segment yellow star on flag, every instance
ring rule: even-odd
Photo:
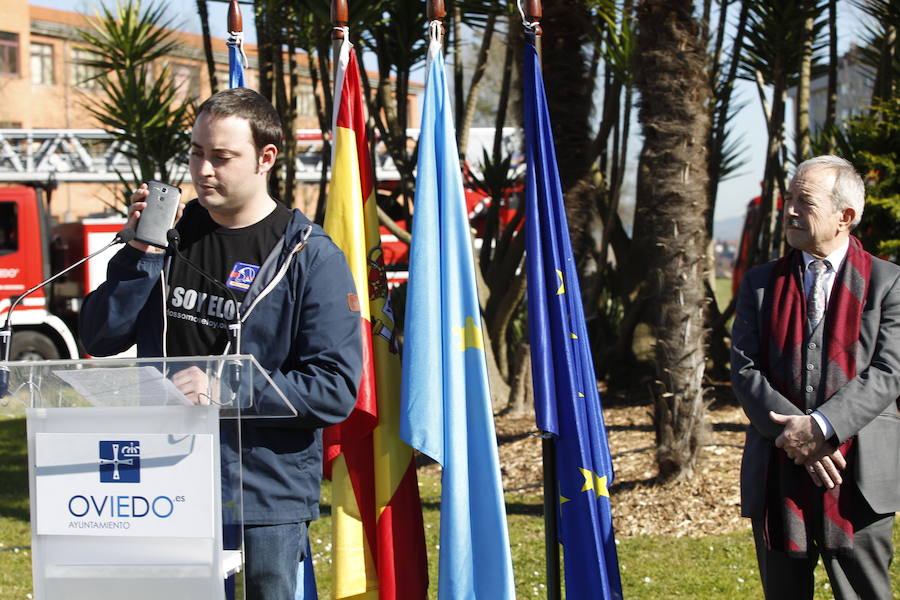
[[[599,476],[595,473],[585,468],[580,468],[580,470],[585,479],[585,482],[581,490],[583,492],[589,490],[593,490],[598,498],[602,495],[603,496],[609,497],[609,493],[607,487],[607,476]]]
[[[469,348],[483,349],[483,338],[481,330],[475,323],[475,320],[471,317],[467,317],[465,327],[453,327],[454,334],[459,336],[459,350],[463,352]]]
[[[560,494],[560,505],[570,501],[570,499]]]
[[[565,288],[563,274],[561,270],[557,269],[556,272],[560,281],[560,285],[557,291],[557,295],[561,295],[561,294],[565,293]]]

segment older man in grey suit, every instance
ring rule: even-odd
[[[812,599],[813,571],[821,555],[836,598],[891,599],[888,570],[893,554],[891,538],[894,515],[900,505],[900,267],[869,255],[849,232],[862,217],[865,193],[863,182],[850,163],[836,156],[820,156],[799,165],[784,203],[784,228],[791,251],[780,259],[749,271],[742,282],[733,330],[732,385],[749,419],[741,473],[742,515],[751,518],[763,588],[767,599]]]

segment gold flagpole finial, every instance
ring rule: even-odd
[[[542,35],[541,21],[542,17],[542,4],[541,0],[525,0],[525,7],[524,11],[526,20],[534,29],[535,35],[540,36]]]
[[[438,20],[442,21],[446,16],[446,12],[444,0],[427,0],[427,18],[429,21]]]
[[[344,40],[345,30],[348,26],[349,20],[349,13],[347,0],[332,0],[331,7],[331,17],[333,28],[333,40]]]
[[[427,21],[430,23],[436,21],[440,22],[440,27],[441,35],[443,36],[445,32],[443,20],[447,15],[444,0],[426,0],[426,11]]]
[[[228,11],[228,18],[227,20],[229,33],[234,32],[243,32],[242,15],[238,0],[231,0]]]

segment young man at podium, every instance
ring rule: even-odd
[[[221,91],[201,104],[191,137],[190,171],[198,198],[188,203],[168,240],[174,255],[134,239],[109,261],[107,281],[85,299],[81,317],[81,339],[90,355],[105,356],[119,353],[136,343],[140,357],[217,355],[236,352],[235,325],[241,323],[239,352],[253,355],[298,412],[296,418],[246,419],[242,422],[244,530],[246,598],[280,600],[294,597],[298,564],[306,550],[307,523],[317,518],[322,464],[321,428],[344,420],[355,404],[362,359],[359,310],[355,287],[343,254],[321,228],[311,223],[299,210],[290,210],[269,195],[267,180],[283,144],[281,122],[273,106],[259,94],[243,87]],[[206,373],[194,366],[172,376],[172,381],[194,403],[208,402]],[[144,185],[132,195],[128,226],[136,227],[147,204],[148,189]]]

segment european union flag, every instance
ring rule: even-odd
[[[559,504],[559,532],[564,551],[566,595],[569,599],[622,598],[622,592],[612,522],[608,489],[613,479],[612,466],[588,340],[575,262],[567,225],[542,77],[533,32],[526,35],[524,86],[527,170],[526,187],[526,233],[529,325],[537,428],[553,434],[556,446]]]
[[[418,161],[408,289],[402,376],[400,433],[403,440],[443,465],[438,598],[442,600],[479,598],[503,600],[515,598],[508,533],[489,390],[469,226],[440,41],[433,26],[418,149]]]

